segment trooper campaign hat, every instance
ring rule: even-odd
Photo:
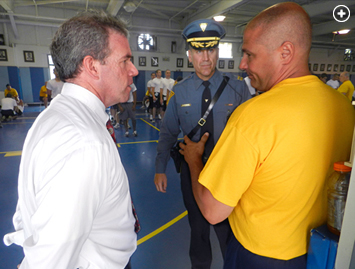
[[[186,26],[183,31],[182,35],[192,48],[199,50],[214,48],[218,46],[220,39],[224,38],[226,34],[224,27],[222,25],[211,19],[201,19],[193,22]]]

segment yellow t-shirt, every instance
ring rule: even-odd
[[[11,93],[12,97],[16,98],[17,96],[18,98],[18,92],[13,88],[10,89],[12,90],[8,90],[7,87],[4,91],[4,96],[6,97],[8,93]]]
[[[351,81],[347,80],[348,81],[345,81],[339,86],[338,91],[343,94],[351,101],[352,101],[352,96],[354,92],[354,86]]]
[[[236,238],[246,249],[258,255],[285,260],[294,258],[306,253],[311,229],[325,223],[327,209],[325,180],[329,175],[335,161],[347,161],[349,157],[355,119],[353,106],[338,93],[314,76],[286,79],[275,86],[269,91],[251,99],[237,108],[230,118],[204,169],[200,175],[199,182],[210,190],[215,199],[234,208],[229,218],[232,230]]]
[[[43,85],[40,90],[39,96],[42,97],[48,97],[47,93],[47,89],[45,85]]]

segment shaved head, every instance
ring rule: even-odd
[[[281,46],[284,42],[289,41],[309,55],[309,52],[311,47],[312,33],[311,24],[309,16],[301,6],[292,2],[286,2],[284,3],[276,4],[258,14],[247,26],[245,30],[258,30],[260,33],[259,41],[272,50]]]

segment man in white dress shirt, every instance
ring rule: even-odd
[[[25,257],[19,268],[61,268],[65,269],[86,268],[124,268],[136,247],[135,219],[133,215],[128,180],[115,144],[106,128],[108,116],[105,112],[106,107],[128,100],[134,76],[139,73],[130,60],[132,56],[127,37],[127,31],[123,23],[99,10],[80,14],[66,21],[57,31],[50,47],[52,57],[61,80],[65,81],[62,93],[53,100],[51,106],[39,115],[28,134],[23,149],[18,182],[19,200],[13,220],[16,232],[5,235],[4,242],[8,245],[13,243],[23,246]]]

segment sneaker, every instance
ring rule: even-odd
[[[150,121],[153,121],[153,117],[154,116],[150,115]]]
[[[162,115],[158,114],[158,117],[161,121],[161,116]]]
[[[129,136],[129,132],[125,132],[125,137],[128,137]]]
[[[127,123],[128,127],[128,129],[131,129],[131,125],[130,127],[129,123]]]
[[[133,133],[133,136],[137,137],[137,132],[135,130]]]
[[[153,122],[151,123],[155,123],[155,120],[154,119],[150,120]]]
[[[120,127],[119,123],[117,123],[113,126],[114,128],[115,129],[121,128]]]

